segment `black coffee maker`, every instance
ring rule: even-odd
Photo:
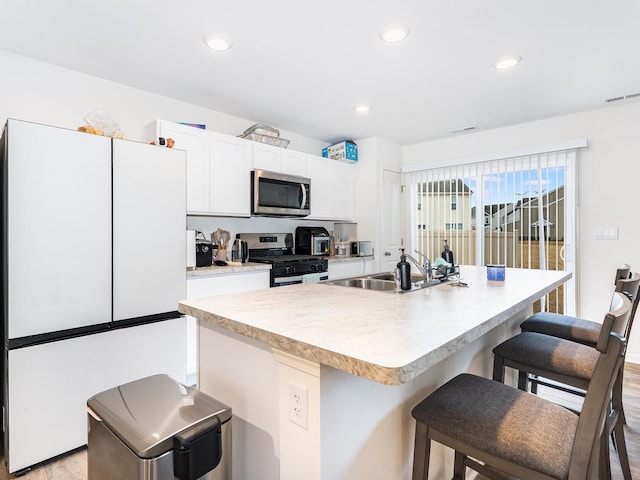
[[[196,267],[203,267],[212,265],[212,254],[213,248],[211,242],[203,241],[196,241]]]
[[[295,233],[295,253],[298,254],[315,255],[326,256],[330,255],[330,236],[328,231],[323,227],[297,227]]]

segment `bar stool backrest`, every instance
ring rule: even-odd
[[[615,291],[613,295],[609,313],[605,317],[600,333],[596,347],[600,352],[606,351],[606,345],[609,341],[609,335],[613,332],[624,338],[628,339],[632,322],[640,299],[640,274],[634,272],[630,278],[622,279],[618,280]],[[615,318],[610,314],[619,309],[622,305],[622,297],[627,298],[631,303],[631,307],[628,315],[624,318]]]
[[[569,480],[588,480],[597,478],[599,467],[599,458],[600,438],[604,429],[614,382],[621,367],[626,347],[626,340],[612,330],[618,328],[626,322],[630,314],[631,308],[631,301],[624,295],[616,292],[615,306],[621,305],[616,309],[607,313],[603,323],[603,330],[608,329],[609,333],[605,342],[601,333],[597,348],[601,352],[588,388],[578,422],[571,458],[569,472]]]
[[[617,268],[616,273],[616,275],[614,281],[614,286],[617,285],[618,281],[620,280],[629,278],[631,273],[631,267],[627,264],[622,264],[621,266]]]
[[[631,330],[639,303],[640,303],[640,274],[635,272],[630,275],[628,279],[623,279],[619,280],[616,286],[616,292],[624,293],[632,302],[632,306],[626,328],[623,334],[624,338],[628,339],[630,338]]]

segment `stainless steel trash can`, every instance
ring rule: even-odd
[[[231,408],[194,388],[187,387],[164,375],[154,375],[104,391],[87,400],[88,422],[88,480],[126,479],[131,480],[194,480],[198,479],[215,480],[231,480]]]

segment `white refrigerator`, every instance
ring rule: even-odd
[[[186,336],[184,319],[177,311],[177,302],[186,296],[186,159],[185,152],[15,120],[7,120],[0,145],[2,164],[2,302],[4,354],[2,360],[4,456],[10,472],[17,472],[87,444],[86,400],[97,392],[149,375],[163,372],[183,383],[186,379]]]

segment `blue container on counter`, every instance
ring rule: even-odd
[[[492,281],[499,281],[501,282],[505,280],[505,272],[506,268],[505,265],[487,265],[487,280]]]

